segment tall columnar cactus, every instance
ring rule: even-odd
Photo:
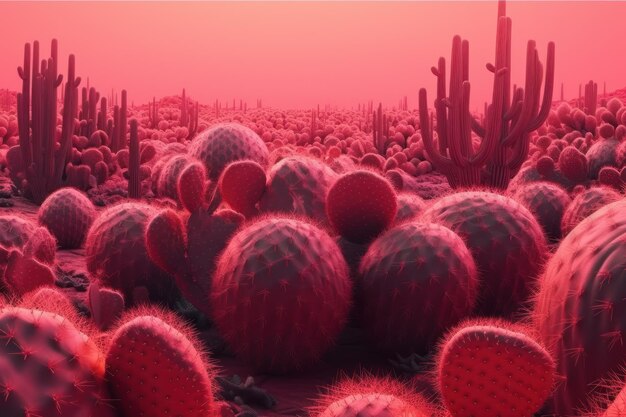
[[[74,118],[77,111],[77,93],[81,78],[75,76],[75,59],[73,55],[69,55],[67,80],[65,84],[62,130],[59,149],[56,148],[57,90],[64,77],[57,73],[58,57],[58,43],[54,38],[51,48],[51,57],[46,60],[39,61],[39,43],[34,41],[31,62],[31,48],[29,42],[24,46],[24,67],[18,67],[18,73],[22,81],[22,92],[17,95],[17,107],[21,155],[28,192],[35,202],[40,203],[52,192],[61,187],[65,167],[71,153]]]
[[[449,94],[446,98],[446,67],[444,58],[439,59],[438,67],[431,69],[438,79],[437,96],[435,103],[439,149],[435,149],[430,118],[428,113],[426,89],[419,89],[419,107],[422,136],[428,157],[438,170],[445,174],[452,187],[469,186],[482,184],[505,189],[510,179],[517,173],[528,155],[530,133],[543,124],[549,113],[552,99],[554,79],[554,43],[550,42],[548,47],[544,94],[540,104],[540,98],[543,70],[534,41],[529,41],[527,47],[525,88],[515,88],[510,98],[511,70],[511,19],[505,15],[505,0],[499,0],[495,66],[489,63],[486,68],[494,74],[492,102],[487,108],[484,125],[473,119],[469,111],[470,84],[469,79],[469,43],[456,35],[453,40]],[[482,139],[478,149],[474,149],[472,131]]]
[[[138,133],[138,123],[136,119],[130,121],[130,132],[129,155],[129,169],[128,192],[129,198],[138,199],[141,197],[141,183],[139,174],[140,164],[140,155]]]
[[[591,79],[585,86],[584,100],[581,98],[579,105],[584,111],[588,115],[595,115],[597,106],[597,83],[593,82]]]
[[[376,148],[381,155],[385,155],[387,137],[389,133],[389,126],[388,128],[389,121],[387,117],[383,112],[382,108],[382,104],[379,104],[377,111],[373,113],[372,120],[372,129],[373,141]]]

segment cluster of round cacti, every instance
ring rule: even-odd
[[[626,146],[623,142],[626,138],[626,107],[618,97],[602,100],[601,107],[593,102],[592,108],[573,106],[565,101],[551,111],[545,125],[541,127],[530,145],[529,159],[525,163],[526,167],[520,172],[518,180],[522,182],[535,181],[547,181],[554,182],[570,190],[578,184],[587,185],[597,184],[621,190],[625,185],[626,173],[623,169],[626,162]]]
[[[144,106],[124,105],[109,109],[93,88],[83,90],[82,107],[68,134],[67,117],[58,116],[56,133],[48,138],[61,167],[59,182],[33,177],[36,163],[24,164],[29,151],[18,137],[30,137],[13,113],[0,111],[0,202],[20,205],[0,215],[0,416],[31,417],[74,416],[121,417],[244,417],[254,412],[240,404],[255,401],[271,406],[274,402],[249,380],[236,382],[220,377],[196,330],[210,328],[225,353],[255,372],[297,379],[342,352],[344,339],[358,334],[359,348],[391,363],[380,376],[362,375],[337,381],[308,408],[312,417],[441,417],[626,416],[624,379],[626,292],[621,292],[626,250],[626,108],[618,98],[548,106],[546,123],[521,101],[504,116],[507,122],[535,117],[536,131],[512,131],[529,142],[498,150],[500,159],[527,147],[515,168],[490,164],[472,172],[485,151],[480,133],[497,125],[492,117],[474,124],[461,151],[444,142],[442,125],[430,136],[422,113],[406,108],[315,111],[258,108],[191,105],[187,97],[167,97]],[[486,188],[484,178],[499,175],[512,177],[508,188]],[[67,270],[69,258],[84,260],[85,274]],[[483,186],[460,187],[458,181],[472,175]],[[17,215],[24,203],[16,195],[41,205]],[[409,383],[391,371],[416,374]],[[454,174],[443,172],[447,162],[460,169]],[[44,164],[54,175],[47,149]],[[432,145],[445,150],[436,158]]]

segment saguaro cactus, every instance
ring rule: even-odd
[[[456,35],[453,40],[449,94],[446,98],[446,67],[444,58],[439,59],[438,67],[431,69],[438,79],[437,98],[435,102],[439,148],[435,149],[427,105],[427,91],[420,88],[419,98],[420,123],[425,147],[429,158],[436,168],[447,176],[451,187],[468,186],[483,184],[498,188],[506,188],[510,179],[517,173],[527,156],[531,132],[537,129],[547,118],[551,105],[554,80],[554,42],[549,42],[548,47],[543,100],[539,101],[544,69],[538,57],[535,41],[528,40],[526,62],[526,76],[524,88],[513,88],[512,99],[510,94],[511,74],[511,19],[505,14],[505,0],[499,0],[495,66],[487,63],[487,69],[494,74],[492,101],[487,108],[484,125],[475,120],[469,112],[470,83],[469,78],[469,42]],[[473,145],[472,131],[483,140],[476,151]]]
[[[22,92],[17,95],[18,120],[20,144],[27,190],[33,200],[40,204],[51,193],[61,187],[63,173],[70,154],[74,129],[74,117],[77,112],[79,77],[75,77],[75,55],[69,55],[67,81],[65,85],[62,130],[59,149],[55,151],[56,143],[55,137],[57,112],[57,90],[63,79],[62,75],[57,74],[58,56],[58,41],[53,38],[51,48],[51,57],[39,63],[39,43],[34,41],[31,62],[31,48],[29,43],[25,44],[24,53],[24,67],[18,67],[18,73],[22,81]]]

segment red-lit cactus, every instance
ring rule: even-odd
[[[505,1],[499,0],[496,54],[495,65],[487,64],[488,70],[494,73],[492,102],[487,108],[485,125],[480,125],[469,112],[469,43],[456,35],[453,40],[449,94],[446,98],[446,71],[444,58],[440,58],[438,67],[431,69],[438,79],[437,99],[435,103],[439,149],[435,149],[429,113],[426,89],[421,88],[419,94],[420,126],[428,157],[438,170],[445,174],[453,187],[478,185],[483,184],[498,188],[506,188],[510,180],[517,172],[527,157],[531,132],[540,127],[548,116],[552,99],[554,76],[554,44],[550,41],[548,49],[543,102],[540,98],[543,70],[534,41],[529,41],[527,46],[525,87],[514,89],[512,99],[510,94],[511,74],[511,19],[505,16]],[[474,149],[472,132],[483,138],[478,149]]]
[[[74,118],[77,112],[77,90],[80,83],[80,77],[75,77],[75,59],[73,55],[69,56],[67,79],[65,83],[62,130],[59,149],[57,151],[55,140],[57,113],[57,89],[64,77],[57,74],[58,56],[58,42],[53,39],[50,59],[39,62],[39,44],[36,40],[33,45],[32,62],[30,44],[26,44],[24,50],[24,66],[17,69],[22,81],[22,92],[18,94],[18,117],[20,144],[22,159],[23,176],[27,182],[27,192],[35,202],[40,203],[52,192],[61,187],[65,168],[72,145],[72,136],[74,132]]]

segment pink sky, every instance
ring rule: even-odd
[[[308,107],[325,103],[348,107],[370,99],[394,106],[403,95],[409,95],[409,107],[416,107],[418,88],[427,86],[431,103],[435,93],[435,78],[429,71],[440,55],[449,59],[452,36],[458,34],[470,41],[470,75],[473,107],[480,108],[491,92],[491,78],[483,65],[494,60],[497,1],[473,2],[383,2],[72,2],[0,2],[2,53],[0,57],[0,88],[19,89],[20,83],[15,67],[22,62],[23,43],[39,40],[47,57],[51,38],[59,39],[62,73],[66,72],[68,51],[77,56],[77,72],[102,92],[127,88],[130,99],[139,104],[155,96],[179,94],[184,86],[191,97],[205,103],[243,98],[252,106],[261,97],[266,105],[281,107]],[[548,2],[508,1],[508,14],[513,20],[513,80],[519,83],[523,78],[526,40],[537,40],[541,60],[545,61],[546,44],[550,39],[556,42],[556,99],[560,94],[560,83],[564,81],[566,98],[577,96],[579,83],[593,79],[598,82],[600,94],[605,80],[609,91],[626,86],[626,54],[623,50],[626,2]]]

